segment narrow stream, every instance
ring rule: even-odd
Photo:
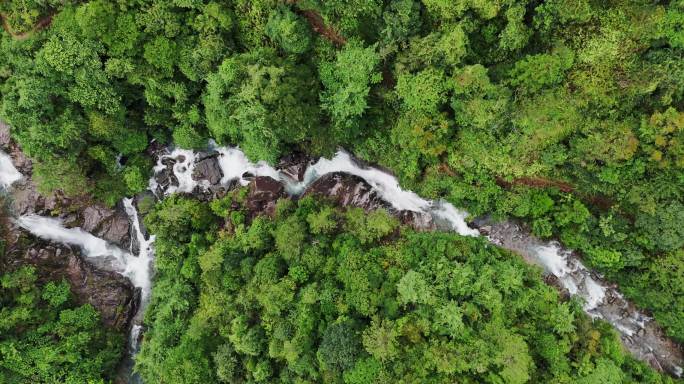
[[[684,357],[677,345],[667,338],[653,321],[625,300],[616,289],[586,268],[575,253],[562,247],[556,241],[542,241],[533,237],[521,226],[511,222],[491,223],[485,221],[477,224],[492,243],[518,253],[529,262],[541,266],[548,275],[554,276],[560,286],[583,301],[585,311],[594,318],[602,319],[612,324],[619,333],[624,344],[637,358],[648,361],[651,365],[681,377]],[[210,149],[218,154],[218,163],[222,174],[221,185],[227,185],[236,180],[243,186],[249,183],[249,176],[269,176],[283,183],[288,193],[297,197],[324,174],[342,172],[363,178],[376,192],[396,210],[407,210],[429,215],[439,229],[453,231],[466,236],[480,236],[480,230],[472,228],[466,222],[468,213],[445,201],[432,201],[424,199],[413,192],[403,190],[394,176],[377,168],[363,166],[348,153],[340,150],[331,160],[322,158],[307,167],[302,181],[295,180],[264,162],[251,163],[238,148],[218,147],[214,145]],[[141,251],[135,255],[112,246],[79,229],[65,229],[58,220],[33,216],[24,216],[17,219],[17,223],[39,237],[80,246],[88,257],[97,258],[108,257],[114,260],[117,271],[130,278],[134,285],[143,291],[141,308],[136,316],[131,334],[132,350],[134,354],[137,349],[136,341],[141,330],[142,314],[150,295],[154,253],[152,237],[146,239],[141,230],[138,214],[130,199],[124,199],[123,203],[136,232]],[[191,193],[197,188],[207,190],[209,186],[207,181],[195,181],[192,176],[200,155],[190,150],[176,149],[159,156],[153,172],[158,175],[172,163],[172,173],[177,182],[163,189],[153,176],[149,183],[149,189],[159,197],[175,193]],[[12,183],[16,175],[7,168],[0,155],[0,183]]]

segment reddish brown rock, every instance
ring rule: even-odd
[[[9,264],[8,268],[17,268],[22,265],[33,265],[41,282],[65,280],[70,284],[72,292],[78,304],[91,304],[101,315],[102,320],[105,325],[121,331],[126,330],[137,310],[140,295],[139,290],[135,289],[128,279],[115,272],[101,270],[96,268],[84,259],[79,252],[67,246],[53,244],[41,241],[37,241],[24,249],[17,248],[9,250],[10,256],[6,259]]]
[[[249,193],[246,199],[245,204],[252,216],[263,214],[273,216],[275,212],[275,206],[278,199],[285,196],[284,186],[279,181],[267,176],[257,176],[249,183]]]
[[[339,172],[324,175],[310,185],[306,190],[302,196],[306,196],[314,194],[327,197],[340,206],[346,207],[350,206],[362,208],[367,211],[383,208],[390,209],[390,205],[381,198],[371,187],[365,180],[357,176]]]

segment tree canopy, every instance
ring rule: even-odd
[[[360,208],[340,209],[308,197],[295,203],[280,199],[274,220],[262,215],[250,220],[240,190],[210,204],[174,196],[157,205],[145,222],[157,237],[159,268],[151,306],[145,318],[149,326],[136,368],[146,381],[185,383],[225,382],[340,383],[452,382],[509,383],[542,382],[669,382],[626,355],[614,331],[605,323],[593,321],[581,311],[581,302],[560,300],[557,291],[543,283],[538,269],[526,265],[520,258],[478,239],[440,232],[419,233],[402,226],[382,209],[366,215]]]
[[[539,237],[553,237],[582,254],[584,262],[620,286],[628,298],[653,315],[671,337],[684,342],[684,276],[681,220],[684,213],[684,2],[678,1],[509,0],[230,0],[8,0],[0,3],[0,117],[12,126],[12,136],[32,160],[40,191],[62,190],[69,195],[85,194],[111,205],[146,188],[152,164],[151,152],[158,144],[203,149],[209,140],[242,147],[251,160],[277,161],[284,154],[297,150],[314,156],[329,155],[340,146],[397,174],[403,187],[429,198],[446,200],[477,215],[525,220]],[[188,265],[186,274],[200,267]]]

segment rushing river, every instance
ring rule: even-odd
[[[268,176],[283,183],[288,193],[294,196],[300,195],[311,184],[325,174],[339,172],[355,175],[363,179],[387,202],[396,210],[407,210],[430,216],[439,229],[453,231],[465,236],[485,235],[493,243],[516,252],[530,262],[541,266],[547,275],[554,276],[555,282],[570,294],[578,297],[584,302],[583,308],[590,316],[607,321],[618,331],[625,345],[636,357],[677,376],[682,376],[682,355],[677,346],[664,336],[658,326],[649,318],[624,299],[616,289],[586,268],[573,251],[565,249],[556,241],[542,241],[530,235],[522,226],[509,222],[497,223],[482,221],[478,223],[480,230],[470,227],[466,221],[468,214],[447,202],[426,200],[411,191],[403,190],[394,176],[380,169],[363,166],[346,152],[340,151],[331,159],[322,158],[307,167],[302,181],[295,180],[264,162],[251,163],[239,149],[212,146],[211,150],[218,153],[218,162],[222,176],[220,183],[226,185],[236,181],[243,186],[249,183],[249,176]],[[141,315],[149,298],[152,280],[153,237],[144,238],[137,212],[130,199],[124,199],[124,205],[140,242],[140,252],[136,255],[112,246],[77,228],[67,229],[54,219],[26,216],[17,219],[17,223],[39,237],[82,247],[85,255],[92,258],[109,258],[117,271],[130,278],[134,285],[141,288],[143,298],[139,313],[134,322],[131,339],[134,344],[140,331]],[[154,177],[150,179],[149,188],[160,197],[174,193],[186,193],[209,188],[207,181],[195,181],[192,176],[200,155],[190,150],[175,149],[160,156],[153,170],[155,174],[167,169],[167,164],[172,164],[172,174],[178,182],[161,189]],[[7,163],[0,155],[0,184],[9,185],[16,180],[16,170],[6,169]]]

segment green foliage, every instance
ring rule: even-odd
[[[68,383],[101,382],[108,381],[114,376],[116,367],[124,349],[124,335],[116,333],[102,326],[97,311],[90,305],[77,306],[72,302],[69,284],[65,281],[49,281],[43,285],[39,284],[33,267],[22,267],[13,271],[4,272],[0,277],[0,379],[4,383],[50,383],[59,382]]]
[[[555,290],[541,282],[539,271],[508,252],[486,245],[485,240],[438,232],[422,233],[400,228],[382,210],[366,214],[359,209],[341,210],[306,197],[295,204],[280,202],[276,218],[258,217],[249,223],[230,220],[219,232],[201,223],[177,225],[203,204],[174,196],[162,202],[147,219],[148,226],[156,236],[160,266],[147,319],[148,328],[136,366],[144,379],[182,383],[209,382],[315,382],[330,383],[455,382],[590,382],[615,377],[637,382],[647,374],[656,383],[661,377],[625,357],[617,337],[607,324],[588,319],[578,302],[560,302]],[[244,213],[237,190],[212,207],[223,218]],[[184,265],[197,256],[201,272],[184,276]]]
[[[524,59],[516,63],[510,74],[511,80],[511,85],[528,92],[534,93],[546,87],[558,85],[564,80],[565,72],[573,65],[573,52],[566,48],[561,48],[556,54],[541,54],[528,56]]]
[[[318,109],[314,101],[317,97],[315,84],[311,81],[308,67],[295,64],[292,60],[279,58],[270,49],[232,57],[221,64],[219,71],[208,78],[208,92],[204,101],[206,109],[208,127],[216,138],[223,142],[240,142],[246,154],[252,158],[274,162],[282,155],[286,143],[299,143],[317,133]]]
[[[300,0],[292,3],[273,0],[176,0],[115,1],[9,0],[0,2],[4,30],[0,39],[0,117],[12,127],[12,136],[34,163],[34,177],[43,193],[60,189],[71,195],[88,194],[110,205],[145,188],[150,166],[144,159],[149,141],[202,149],[209,138],[242,148],[252,160],[276,161],[292,149],[326,156],[340,145],[368,161],[392,169],[404,186],[432,198],[442,198],[477,215],[513,216],[529,223],[537,236],[556,237],[586,256],[586,263],[598,269],[653,315],[677,340],[684,340],[675,289],[664,289],[659,279],[669,273],[654,272],[665,257],[670,265],[679,265],[682,234],[678,227],[684,188],[683,114],[684,96],[684,7],[681,2],[558,0],[533,1],[513,0]],[[398,234],[396,225],[374,214],[311,212],[292,221],[320,241],[344,229],[365,246]],[[258,226],[268,236],[259,249],[279,244],[290,257],[315,257],[300,234],[262,224]],[[387,378],[383,361],[365,355],[336,379],[358,382],[369,376]],[[206,245],[204,236],[185,234],[182,240],[193,242],[187,261],[178,267],[186,281],[202,274],[198,250]],[[271,380],[279,374],[278,366],[252,358],[249,380]],[[195,300],[196,287],[179,283],[167,288],[178,302],[169,305],[169,319],[186,296]],[[247,225],[247,214],[217,205],[231,226]],[[518,360],[505,380],[516,381],[525,378],[526,361]],[[235,351],[221,355],[226,365],[226,381],[243,373],[229,364]],[[293,281],[306,281],[312,275],[298,267],[291,275]],[[269,293],[269,297],[290,297],[285,284]],[[353,301],[360,311],[371,311],[371,300]],[[506,345],[518,346],[516,338],[503,335],[498,338]],[[549,349],[544,356],[558,362],[563,353]],[[296,370],[305,373],[317,359],[312,357]],[[293,361],[298,357],[287,346],[281,354]],[[614,367],[603,361],[599,367],[610,375]],[[215,364],[208,356],[197,369]],[[440,370],[458,365],[444,360]],[[180,258],[183,252],[172,248],[167,251]],[[183,352],[195,340],[183,340]]]
[[[305,52],[310,48],[312,39],[310,30],[307,24],[297,15],[287,8],[279,7],[271,12],[266,28],[266,34],[286,52],[294,54],[301,54]]]
[[[82,169],[75,161],[64,159],[53,159],[52,161],[40,162],[34,164],[33,173],[33,177],[38,184],[40,193],[48,194],[58,189],[62,190],[69,195],[80,195],[89,192],[89,183]]]
[[[324,88],[320,96],[321,106],[330,116],[333,128],[333,135],[341,141],[352,139],[358,134],[360,119],[368,107],[368,99],[371,85],[380,82],[381,77],[376,68],[380,60],[374,46],[364,47],[361,43],[354,41],[346,45],[336,56],[334,61],[321,63],[319,68],[320,78]]]
[[[663,251],[671,251],[679,249],[684,245],[684,228],[681,224],[684,219],[684,205],[678,202],[674,202],[667,206],[658,207],[654,215],[643,213],[638,216],[634,226],[644,234],[647,247]]]

